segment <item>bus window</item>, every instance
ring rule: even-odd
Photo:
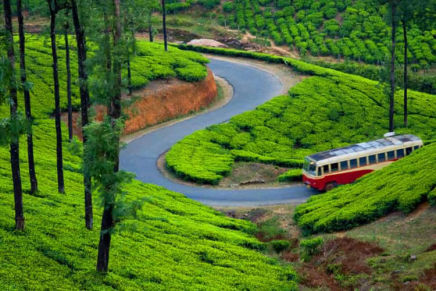
[[[365,157],[360,157],[359,159],[360,167],[368,165],[367,164],[367,158]]]
[[[341,170],[347,170],[348,168],[348,161],[343,161],[339,164],[341,165]]]
[[[374,155],[370,155],[369,158],[369,164],[375,164],[376,162],[376,156]]]
[[[420,148],[419,144],[418,146],[417,144],[415,147],[414,145],[414,150],[416,150]]]
[[[321,167],[318,167],[317,172],[319,177],[320,176],[322,175],[321,172]]]
[[[386,160],[385,153],[379,153],[378,156],[378,160],[379,164],[380,162],[384,162]]]
[[[332,164],[331,165],[331,172],[335,172],[339,170],[339,166],[338,163],[334,163]]]
[[[350,160],[350,168],[353,169],[351,168],[356,168],[357,166],[357,159],[354,159]]]
[[[387,156],[388,160],[392,160],[395,159],[395,152],[393,151],[389,151],[388,153],[387,151]]]
[[[406,155],[409,155],[412,151],[412,147],[408,147],[407,149],[406,147]]]
[[[404,157],[404,149],[400,149],[396,151],[397,157],[398,159]]]
[[[329,166],[328,165],[324,165],[323,168],[323,172],[324,174],[328,174],[329,172]]]

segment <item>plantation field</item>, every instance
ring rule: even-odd
[[[207,70],[204,65],[209,61],[206,58],[194,52],[182,51],[174,47],[170,48],[169,52],[165,53],[162,44],[142,41],[137,41],[136,46],[136,55],[131,62],[132,76],[132,86],[137,89],[146,86],[150,80],[161,79],[174,77],[183,80],[192,82],[204,79],[207,75]],[[54,99],[52,85],[52,63],[50,43],[49,39],[34,35],[26,34],[26,62],[28,73],[28,79],[33,85],[32,91],[34,98],[32,98],[32,109],[33,113],[36,118],[45,118],[54,111]],[[67,106],[67,79],[65,61],[65,54],[63,37],[58,36],[58,58],[61,105],[61,110],[66,110]],[[72,89],[72,103],[74,108],[78,109],[80,104],[80,99],[78,86],[74,86],[77,79],[77,59],[75,47],[71,47],[70,53],[71,57]],[[10,113],[8,107],[0,108],[0,116],[3,117]],[[20,107],[24,112],[24,103],[21,98],[19,102]],[[127,84],[127,72],[123,71],[124,82]],[[75,46],[75,40],[71,37],[70,44]],[[18,52],[18,42],[14,51]],[[19,65],[17,62],[16,67],[18,72]],[[19,42],[16,37],[14,41]],[[89,55],[92,57],[92,50]]]
[[[288,45],[291,49],[295,49],[302,55],[309,53],[315,56],[330,56],[380,64],[385,60],[389,45],[389,28],[384,19],[387,10],[387,6],[380,6],[376,0],[324,0],[320,1],[308,0],[289,1],[285,0],[276,1],[266,0],[237,0],[224,3],[220,12],[225,14],[220,19],[222,25],[227,25],[234,29],[245,30],[256,36],[270,38],[278,45]],[[436,62],[436,42],[432,35],[435,28],[429,15],[428,22],[416,23],[408,30],[409,44],[408,56],[410,61],[414,63],[416,67],[427,68]],[[398,62],[402,63],[404,54],[404,40],[401,27],[397,32],[399,46],[397,58]]]
[[[399,210],[407,214],[414,210],[421,203],[428,200],[431,204],[436,205],[436,144],[432,143],[415,152],[409,157],[402,159],[379,171],[374,172],[363,177],[353,184],[341,186],[327,193],[311,197],[307,202],[297,207],[295,213],[295,220],[305,233],[329,232],[349,229],[362,224],[370,222],[393,211]]]
[[[383,86],[374,81],[328,69],[323,68],[292,59],[234,50],[204,49],[209,51],[238,56],[247,56],[272,62],[284,62],[297,71],[312,75],[289,90],[289,94],[277,97],[251,111],[233,117],[228,123],[215,125],[186,137],[172,147],[166,157],[167,167],[181,178],[199,183],[217,184],[223,177],[229,174],[235,161],[259,162],[294,168],[300,168],[304,156],[317,152],[375,138],[381,136],[387,131],[388,119],[388,99],[384,92]],[[406,132],[416,134],[426,141],[436,139],[436,96],[409,90],[409,129],[401,128],[403,110],[402,93],[399,89],[396,93],[395,116],[396,131],[400,133]],[[290,180],[299,174],[295,172],[287,174]]]
[[[23,186],[24,215],[26,219],[26,231],[14,232],[14,201],[8,146],[0,147],[0,248],[0,286],[7,290],[31,289],[36,290],[56,289],[81,290],[137,289],[158,290],[178,289],[205,290],[262,289],[291,290],[296,289],[296,275],[291,267],[265,256],[260,252],[266,247],[253,236],[257,226],[249,222],[227,218],[219,212],[187,198],[181,194],[169,191],[164,188],[135,181],[125,188],[128,200],[143,200],[144,204],[135,218],[130,218],[118,226],[112,240],[109,271],[105,277],[95,271],[102,209],[98,199],[94,199],[94,231],[86,230],[84,220],[83,178],[81,172],[81,158],[72,154],[73,146],[67,143],[67,131],[63,125],[64,154],[65,194],[57,194],[56,171],[56,148],[54,120],[49,118],[54,106],[49,51],[43,39],[35,39],[29,36],[28,55],[29,80],[33,82],[32,107],[36,118],[33,130],[36,171],[39,183],[39,194],[29,195],[28,173],[25,135],[20,138],[20,157]],[[208,60],[196,53],[181,51],[171,46],[170,52],[164,55],[162,45],[138,42],[138,53],[133,62],[134,76],[137,76],[136,86],[145,86],[150,79],[176,77],[187,80],[201,79],[206,72],[204,65]],[[65,107],[65,83],[64,52],[60,50],[60,71],[63,109]],[[6,105],[0,109],[0,117],[8,117],[8,110]],[[72,61],[73,80],[76,79],[75,55]],[[74,103],[78,105],[78,92],[74,91]],[[20,98],[20,108],[24,104]]]

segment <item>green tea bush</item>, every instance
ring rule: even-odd
[[[198,53],[187,51],[183,51],[175,47],[170,47],[170,51],[164,52],[162,44],[142,41],[137,41],[137,55],[131,60],[132,78],[132,84],[134,88],[138,89],[146,86],[151,80],[174,77],[183,80],[191,82],[202,80],[207,76],[207,69],[205,65],[209,60]],[[31,95],[38,97],[32,98],[32,111],[35,117],[40,118],[46,118],[47,114],[51,114],[54,109],[54,96],[49,92],[52,92],[52,64],[50,44],[49,39],[40,36],[32,35],[26,35],[26,53],[27,69],[29,72],[29,82],[33,83]],[[58,49],[59,76],[61,104],[61,109],[66,111],[67,105],[67,84],[65,62],[65,52],[63,44],[63,38],[59,38]],[[77,57],[75,49],[71,49],[71,71],[73,84],[77,82]],[[80,106],[80,99],[78,86],[72,86],[72,100],[73,108],[78,110]],[[23,96],[20,96],[19,105],[24,113],[24,105]],[[6,116],[8,108],[0,108],[0,114]],[[123,78],[127,78],[127,72],[125,68],[123,71]],[[95,48],[90,45],[90,56]],[[16,44],[18,52],[18,38],[16,38]],[[70,43],[74,44],[75,40],[71,38]],[[19,66],[16,66],[18,74]]]
[[[302,240],[300,242],[300,250],[301,252],[300,257],[301,257],[303,261],[308,261],[314,255],[318,253],[320,248],[324,242],[323,238],[321,237],[316,237],[314,238]]]
[[[273,248],[275,252],[279,253],[289,248],[290,246],[290,242],[286,240],[274,240],[270,242],[271,247]]]
[[[278,177],[278,181],[281,182],[286,182],[301,181],[302,179],[302,169],[291,169]]]
[[[274,1],[242,0],[236,0],[232,2],[225,2],[222,6],[222,10],[226,19],[236,19],[230,26],[243,32],[247,30],[254,35],[267,37],[272,40],[278,45],[287,44],[292,49],[297,49],[302,56],[308,53],[315,56],[320,54],[379,65],[385,62],[388,56],[388,52],[390,27],[384,19],[387,7],[381,5],[375,0],[367,0],[345,1],[341,0],[327,1],[308,0],[300,5],[300,1],[288,1],[284,0]],[[415,23],[408,29],[409,49],[408,56],[409,62],[424,70],[436,63],[436,46],[433,32],[436,28],[435,23]],[[403,47],[404,43],[401,29],[397,33],[399,47]],[[399,48],[397,60],[402,64],[404,52]]]
[[[295,220],[305,233],[330,232],[344,230],[373,221],[393,211],[401,211],[408,214],[424,201],[429,200],[432,204],[436,204],[435,194],[436,180],[436,144],[430,144],[415,152],[411,155],[392,164],[385,168],[362,177],[353,184],[345,185],[337,188],[322,195],[313,196],[305,203],[297,207],[295,214]]]
[[[229,55],[249,57],[275,63],[283,63],[289,65],[296,71],[315,76],[306,79],[289,90],[289,94],[276,97],[255,109],[233,117],[228,123],[212,126],[198,134],[189,136],[171,148],[167,156],[167,165],[181,178],[202,183],[217,184],[221,178],[230,172],[234,161],[258,162],[293,168],[301,168],[304,157],[312,153],[339,147],[380,137],[387,131],[388,109],[388,101],[382,87],[376,82],[355,75],[351,75],[290,58],[285,58],[258,53],[214,48],[192,47],[197,50]],[[396,131],[400,133],[413,133],[425,140],[432,140],[436,138],[436,96],[409,90],[409,128],[401,128],[403,111],[402,91],[396,91],[395,116]],[[297,179],[301,176],[294,170],[280,178],[281,181]]]
[[[95,271],[102,209],[97,198],[94,202],[94,230],[87,230],[84,225],[83,177],[81,173],[81,158],[69,152],[67,130],[63,125],[64,155],[65,195],[57,194],[56,171],[56,138],[54,122],[50,117],[53,105],[50,56],[43,40],[29,36],[28,55],[28,77],[34,84],[32,98],[35,120],[33,128],[35,161],[39,184],[39,194],[29,195],[29,185],[26,149],[26,137],[22,136],[20,140],[24,211],[27,229],[22,233],[14,232],[13,188],[10,167],[9,146],[0,146],[0,286],[6,290],[55,290],[60,288],[68,290],[103,290],[110,289],[133,290],[174,290],[182,288],[188,290],[234,290],[238,289],[255,290],[297,290],[296,273],[290,266],[280,266],[276,260],[259,253],[267,246],[252,236],[257,230],[255,225],[247,221],[227,218],[221,213],[179,194],[160,187],[135,181],[124,189],[129,200],[145,199],[144,207],[139,210],[137,217],[128,219],[115,231],[111,248],[111,257],[108,274],[103,276]],[[162,49],[161,45],[140,44],[141,56],[137,56],[134,62],[144,60],[148,65],[133,73],[147,74],[144,80],[156,75],[148,69],[158,65],[171,70],[182,67],[183,59],[200,63],[206,62],[198,54],[179,51],[172,47],[162,60],[156,57]],[[1,106],[0,118],[8,116],[8,106]],[[61,87],[65,88],[64,73],[61,77]],[[61,59],[64,53],[60,50]]]

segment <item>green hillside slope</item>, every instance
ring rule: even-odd
[[[260,253],[265,246],[252,236],[255,226],[249,222],[227,218],[220,213],[178,194],[159,187],[135,181],[126,188],[128,199],[147,199],[137,218],[128,220],[121,225],[113,239],[108,275],[102,276],[95,271],[100,223],[102,210],[98,199],[94,200],[96,228],[92,231],[86,230],[84,223],[83,177],[80,173],[80,158],[71,154],[68,148],[66,131],[64,126],[64,162],[66,194],[58,194],[56,180],[56,149],[54,120],[49,117],[54,108],[49,55],[41,39],[29,42],[29,57],[27,61],[29,68],[29,79],[34,83],[32,99],[36,118],[34,127],[35,159],[40,191],[37,196],[29,195],[26,146],[25,135],[20,139],[20,156],[24,193],[23,197],[26,228],[24,232],[14,232],[14,203],[8,145],[0,148],[0,286],[6,290],[108,290],[112,289],[135,290],[166,290],[170,289],[213,290],[255,289],[260,290],[289,290],[295,288],[295,272],[288,266],[284,266]],[[169,76],[190,76],[189,70],[177,70],[182,67],[194,67],[196,72],[205,72],[204,66],[198,66],[207,60],[196,53],[184,52],[170,47],[170,53],[162,56],[162,45],[139,43],[143,55],[135,58],[135,62],[145,62],[133,72],[142,79],[136,84],[144,85],[151,79]],[[65,88],[64,70],[61,58],[61,87]],[[0,108],[0,117],[8,117],[8,110],[6,106]]]
[[[328,232],[348,229],[372,221],[393,211],[399,210],[405,213],[411,212],[419,204],[427,200],[436,206],[436,144],[431,144],[415,152],[411,155],[392,164],[386,168],[374,172],[363,177],[353,184],[341,186],[327,193],[311,197],[307,202],[297,207],[295,214],[296,221],[305,233]]]
[[[254,57],[272,62],[285,62],[296,70],[313,76],[304,80],[289,90],[289,95],[276,97],[255,109],[233,117],[228,123],[216,125],[189,135],[173,146],[166,156],[167,166],[181,178],[200,183],[216,184],[230,172],[235,161],[252,161],[290,167],[301,167],[303,157],[312,153],[372,139],[381,136],[387,131],[388,119],[388,99],[381,84],[371,80],[326,69],[288,58],[275,57],[262,54],[244,53],[239,51],[210,49],[220,53]],[[400,133],[413,133],[426,140],[436,139],[436,96],[409,90],[409,128],[401,128],[403,111],[402,91],[396,91],[395,116],[396,131]]]

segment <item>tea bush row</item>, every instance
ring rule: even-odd
[[[246,30],[259,37],[269,37],[278,45],[288,45],[291,49],[295,48],[303,55],[309,53],[316,56],[322,55],[380,64],[384,62],[388,53],[389,41],[389,27],[383,19],[388,7],[382,6],[375,0],[344,1],[340,0],[316,1],[276,1],[236,0],[231,5],[227,4],[222,7],[227,22],[232,29]],[[414,23],[408,31],[409,41],[408,60],[423,68],[427,68],[436,62],[436,42],[432,35],[432,29],[435,29],[434,23]],[[403,59],[403,36],[400,28],[397,35],[399,46],[397,60],[401,63]]]
[[[428,201],[436,206],[436,168],[435,164],[436,158],[436,144],[430,144],[415,152],[411,155],[392,164],[386,168],[376,171],[361,178],[352,184],[342,186],[321,195],[313,196],[305,203],[297,207],[295,213],[295,220],[306,234],[321,232],[330,232],[344,230],[373,221],[393,211],[401,211],[406,214],[412,212],[421,202]]]
[[[135,181],[125,188],[128,200],[145,199],[145,203],[136,218],[127,219],[115,232],[112,243],[109,272],[106,276],[96,273],[95,268],[102,211],[98,197],[94,197],[94,231],[86,230],[84,224],[83,178],[81,174],[81,159],[69,151],[67,131],[63,125],[65,184],[66,194],[57,194],[56,173],[56,139],[54,121],[49,117],[53,107],[52,87],[49,52],[44,43],[29,42],[27,63],[29,67],[28,77],[34,84],[32,98],[34,113],[36,118],[33,130],[36,171],[39,183],[39,194],[29,195],[28,172],[25,135],[20,138],[20,158],[24,193],[23,199],[26,230],[22,233],[14,232],[13,188],[10,167],[9,146],[0,147],[0,282],[4,290],[55,290],[60,288],[68,290],[102,290],[111,289],[134,290],[167,290],[183,288],[187,290],[233,290],[237,289],[258,290],[296,290],[296,272],[290,267],[281,265],[274,259],[269,258],[260,253],[267,246],[253,237],[257,227],[250,222],[231,219],[216,211],[184,196],[157,186]],[[141,54],[137,59],[146,59],[146,64],[161,65],[165,68],[170,64],[183,64],[184,59],[200,64],[206,61],[196,53],[180,52],[173,47],[169,50],[177,53],[172,61],[157,59],[158,52],[153,52],[158,46],[140,46]],[[141,74],[145,75],[142,84],[156,75],[148,71],[152,66],[141,67]],[[0,118],[8,116],[7,106],[1,106]],[[61,67],[61,84],[66,81]]]
[[[290,89],[289,95],[279,96],[252,110],[233,117],[228,123],[215,125],[186,137],[171,148],[167,155],[167,164],[180,178],[201,183],[217,184],[219,180],[230,172],[234,161],[249,161],[267,163],[299,169],[305,156],[314,153],[380,137],[387,131],[388,109],[388,101],[382,87],[377,82],[308,64],[303,62],[260,54],[255,54],[257,58],[289,61],[289,65],[298,70],[316,75],[303,81]],[[410,91],[409,96],[409,129],[401,128],[403,108],[401,91],[396,91],[395,116],[396,131],[416,134],[426,141],[436,138],[436,99],[434,95]]]

